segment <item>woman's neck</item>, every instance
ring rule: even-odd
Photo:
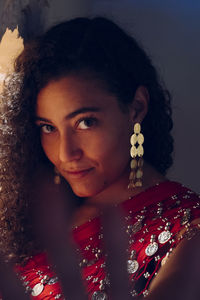
[[[144,175],[143,178],[143,186],[141,187],[137,187],[132,189],[128,189],[129,178],[130,170],[129,168],[125,170],[121,177],[117,180],[110,186],[109,187],[98,194],[92,197],[87,198],[85,199],[85,203],[90,205],[99,206],[104,205],[102,206],[116,205],[128,199],[128,198],[136,195],[148,188],[148,187],[153,186],[158,183],[167,180],[167,178],[163,176],[163,175],[159,173],[152,167],[147,163],[145,161],[143,168]]]
[[[78,226],[85,222],[89,219],[93,218],[98,215],[100,210],[107,207],[117,205],[130,198],[142,192],[148,188],[157,184],[163,181],[167,180],[167,178],[158,172],[149,164],[145,162],[143,168],[144,173],[143,180],[143,186],[132,189],[127,188],[129,181],[129,174],[131,170],[127,169],[118,180],[102,192],[98,194],[93,197],[85,198],[84,205],[77,210],[74,217],[73,226]]]

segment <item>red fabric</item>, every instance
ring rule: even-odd
[[[161,266],[162,259],[175,248],[180,241],[177,234],[187,225],[193,220],[200,217],[200,213],[199,196],[179,183],[170,181],[166,181],[149,188],[145,191],[124,202],[118,207],[125,212],[125,221],[129,229],[134,230],[129,235],[130,244],[129,253],[133,250],[136,252],[134,259],[138,262],[138,270],[130,275],[130,284],[132,295],[139,294],[137,295],[147,294],[147,290],[151,280],[156,274]],[[100,253],[99,258],[96,258],[96,254],[102,247],[101,225],[100,218],[96,217],[73,230],[73,236],[82,257],[87,260],[90,265],[82,266],[82,275],[90,300],[95,291],[99,291],[101,287],[101,280],[105,279],[106,273],[104,265],[105,259],[104,252]],[[17,267],[18,271],[23,278],[23,282],[32,289],[47,274],[50,278],[55,277],[48,264],[45,254],[40,254],[29,259],[25,267]],[[48,299],[64,299],[58,282],[51,284],[44,284],[44,289],[38,296],[30,297],[35,300]],[[158,246],[157,252],[153,256],[148,256],[144,251],[150,243],[151,235],[155,235],[154,239]],[[171,235],[170,239],[164,243],[159,243],[159,234],[164,231],[169,231]],[[140,225],[137,220],[142,220]]]

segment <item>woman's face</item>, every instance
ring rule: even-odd
[[[84,197],[90,197],[96,195],[116,182],[122,175],[129,166],[130,154],[129,155],[130,144],[129,139],[133,129],[133,122],[129,112],[123,113],[120,109],[116,97],[108,92],[99,80],[75,76],[71,75],[48,83],[39,93],[37,98],[36,115],[36,124],[41,127],[41,143],[45,153],[48,158],[56,167],[60,173],[68,182],[77,196]]]

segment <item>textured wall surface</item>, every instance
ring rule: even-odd
[[[93,6],[94,3],[95,5],[95,1],[91,0],[49,0],[50,6],[50,8],[47,13],[46,26],[47,27],[54,24],[64,20],[76,17],[83,16],[87,16],[91,13]]]

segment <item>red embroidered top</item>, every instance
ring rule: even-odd
[[[120,204],[120,208],[125,212],[126,231],[129,237],[129,258],[127,262],[127,269],[130,278],[131,294],[133,298],[139,295],[148,296],[148,287],[151,281],[165,262],[172,251],[183,238],[190,238],[195,235],[199,228],[199,224],[193,225],[191,221],[200,217],[200,197],[192,191],[179,183],[171,181],[166,181],[147,189],[139,194],[131,198]],[[95,300],[108,299],[106,292],[109,287],[109,279],[106,274],[105,265],[105,255],[102,249],[102,237],[100,218],[97,217],[73,229],[73,236],[82,258],[80,265],[82,271],[82,275],[88,294],[89,299]],[[17,267],[18,271],[23,282],[32,299],[38,300],[47,299],[64,299],[58,279],[51,269],[47,261],[45,254],[40,254],[29,259],[25,267]],[[177,234],[186,226],[186,230],[183,236]]]

